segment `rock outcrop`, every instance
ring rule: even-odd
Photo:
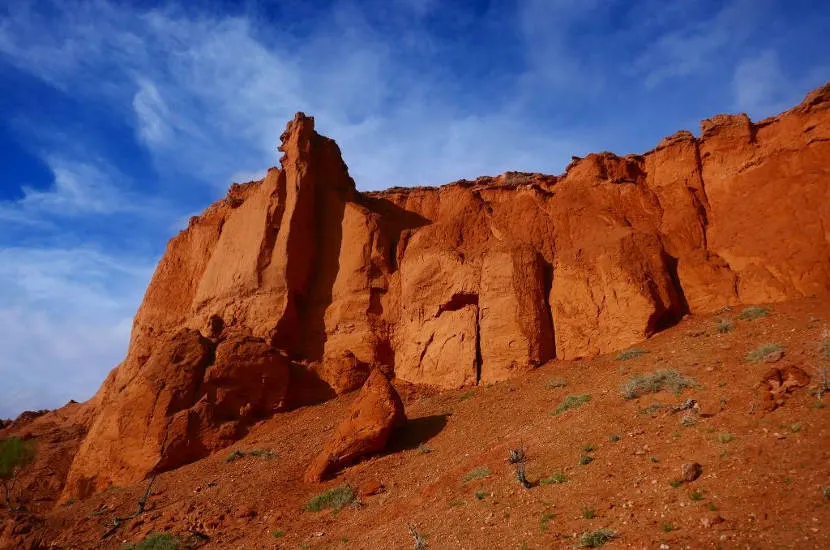
[[[347,416],[338,427],[325,447],[309,466],[304,475],[305,482],[319,482],[336,470],[352,463],[361,457],[382,451],[394,429],[405,424],[406,420],[403,404],[396,390],[381,371],[376,369],[370,375],[350,409]]]
[[[358,193],[334,141],[315,133],[313,119],[298,112],[282,134],[281,167],[269,170],[263,180],[232,186],[226,198],[214,204],[169,243],[136,316],[128,354],[91,401],[89,430],[71,466],[63,498],[81,497],[112,484],[125,484],[198,458],[241,437],[252,423],[277,411],[358,389],[378,367],[404,381],[454,388],[507,379],[554,358],[567,360],[610,352],[635,344],[688,313],[711,312],[726,305],[776,301],[829,292],[830,280],[830,84],[810,94],[801,105],[777,117],[754,123],[745,116],[717,116],[703,122],[700,137],[680,131],[644,155],[593,154],[573,161],[563,176],[515,173],[456,182],[439,188],[393,188],[382,192]]]

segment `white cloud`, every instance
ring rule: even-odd
[[[511,169],[560,170],[575,147],[549,129],[517,122],[518,98],[480,115],[470,114],[444,90],[444,83],[426,67],[411,67],[398,58],[406,52],[396,33],[384,32],[368,23],[363,14],[346,1],[336,4],[299,37],[271,30],[248,18],[195,16],[169,9],[143,12],[98,1],[95,10],[80,9],[91,21],[79,21],[69,13],[69,25],[57,17],[58,26],[17,14],[15,24],[4,31],[13,38],[0,47],[21,68],[82,95],[100,97],[100,83],[91,78],[98,74],[110,84],[104,99],[135,121],[136,132],[162,173],[187,173],[223,190],[240,168],[264,170],[278,161],[275,147],[285,123],[300,109],[316,117],[319,129],[337,140],[360,188],[377,189],[391,185],[440,184],[464,175],[469,177]],[[414,2],[407,8],[426,15],[431,7],[429,2]],[[96,38],[88,43],[83,41],[90,26],[94,26]],[[36,43],[26,37],[55,35]],[[60,63],[41,63],[54,56]],[[409,38],[407,44],[426,42]],[[417,26],[404,31],[418,34]]]
[[[58,407],[70,399],[82,400],[90,397],[105,376],[124,356],[131,328],[131,320],[151,273],[150,262],[139,263],[88,249],[35,249],[19,248],[0,248],[0,330],[3,351],[0,358],[0,417],[14,416],[26,408]]]
[[[140,212],[144,210],[154,210],[151,199],[138,198],[121,189],[118,182],[122,182],[127,179],[102,161],[86,161],[48,155],[43,158],[53,175],[53,185],[45,190],[39,190],[26,186],[22,187],[23,197],[16,200],[0,201],[0,219],[14,223],[29,225],[49,225],[55,217],[68,217],[88,215],[111,214],[123,212]]]
[[[728,0],[719,10],[704,18],[690,18],[686,21],[678,20],[679,25],[672,25],[665,32],[661,33],[633,63],[633,68],[635,72],[644,76],[644,83],[647,88],[652,88],[674,78],[704,74],[727,48],[735,49],[748,35],[755,19],[754,15],[762,8],[761,4],[766,4],[766,0]],[[668,2],[665,7],[657,7],[658,10],[665,10],[664,15],[669,16],[668,10],[673,10],[672,17],[684,16]]]

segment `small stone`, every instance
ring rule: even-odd
[[[715,525],[725,522],[724,518],[718,514],[715,514],[710,516],[702,518],[701,521],[701,525],[705,528],[710,528]]]
[[[681,480],[688,483],[694,481],[699,478],[702,473],[703,469],[701,464],[695,462],[691,463],[683,463],[681,470]]]
[[[362,497],[366,497],[376,495],[384,492],[385,488],[383,484],[376,480],[371,480],[364,483],[359,487],[358,494]]]

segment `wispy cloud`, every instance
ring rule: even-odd
[[[88,248],[54,249],[3,248],[0,252],[0,330],[4,352],[0,358],[0,417],[11,416],[30,406],[56,407],[71,399],[87,399],[108,371],[122,359],[128,341],[132,316],[150,276],[151,264],[107,255]]]

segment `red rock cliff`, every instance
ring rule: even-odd
[[[690,312],[707,312],[732,304],[777,301],[830,291],[830,84],[810,94],[801,105],[773,119],[754,124],[745,116],[717,116],[702,123],[701,138],[680,131],[644,155],[593,154],[573,162],[562,177],[515,173],[432,188],[393,189],[375,193],[358,193],[334,142],[315,133],[313,119],[299,113],[283,132],[281,169],[271,169],[262,181],[232,186],[226,198],[213,205],[170,242],[137,313],[128,355],[112,372],[92,402],[94,418],[71,467],[63,497],[81,497],[109,485],[127,483],[198,458],[239,438],[251,423],[274,412],[359,388],[375,365],[403,380],[452,388],[507,379],[553,358],[570,359],[606,353],[633,345]]]

